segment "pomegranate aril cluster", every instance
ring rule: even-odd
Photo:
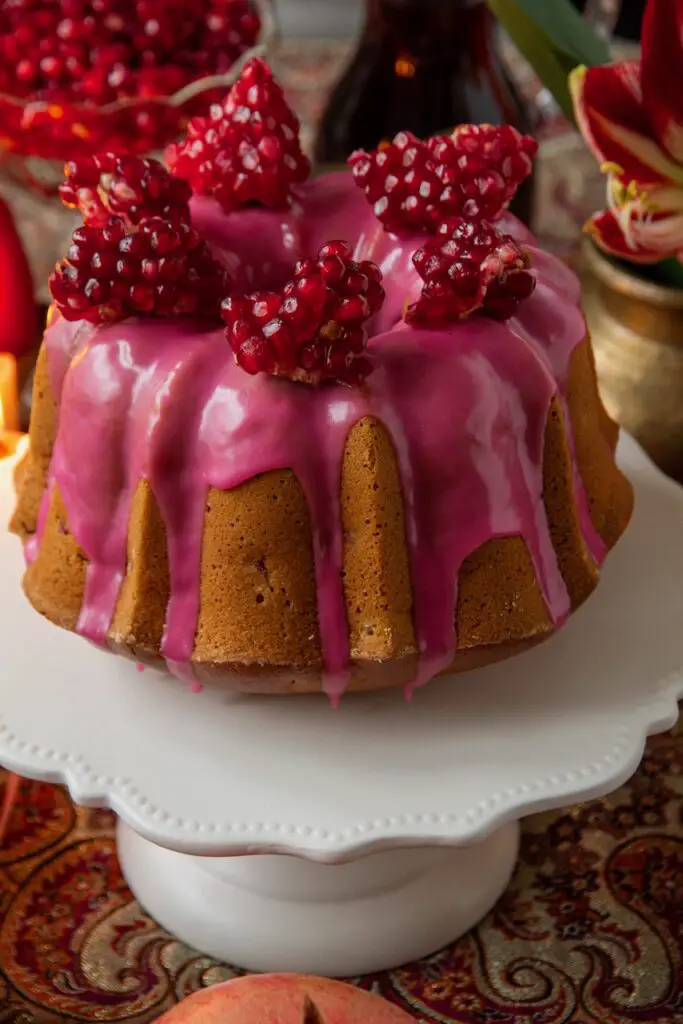
[[[398,233],[411,230],[416,232],[435,230],[441,218],[439,203],[442,189],[426,145],[409,132],[400,132],[391,143],[382,145],[372,152],[357,150],[348,158],[356,184],[365,191],[367,198],[373,205],[374,212],[387,231]]]
[[[407,133],[399,133],[391,143],[379,147],[372,152],[356,151],[349,160],[356,183],[363,189],[377,216],[387,230],[395,233],[416,232],[434,233],[443,218],[457,216],[493,220],[507,207],[520,185],[530,173],[537,144],[531,137],[522,135],[510,125],[461,125],[450,135],[438,135],[424,142]]]
[[[174,173],[188,181],[195,192],[213,196],[227,212],[253,204],[271,207],[285,206],[289,201],[291,186],[307,179],[311,165],[299,146],[299,121],[285,101],[283,92],[265,62],[255,57],[248,62],[223,103],[212,106],[209,116],[190,120],[186,139],[168,148],[167,160]]]
[[[436,236],[425,243],[413,256],[413,263],[424,283],[420,298],[406,310],[405,319],[409,324],[431,328],[441,327],[478,312],[503,321],[513,316],[520,302],[529,297],[535,288],[535,277],[529,272],[530,258],[513,237],[503,233],[486,221],[471,221],[453,217],[442,223]]]
[[[493,220],[505,209],[524,180],[531,174],[532,162],[538,147],[533,137],[522,135],[511,125],[502,126],[465,124],[457,127],[450,136],[436,136],[429,140],[428,146],[442,189],[441,196],[442,208],[446,214]]]
[[[203,92],[179,107],[159,102],[197,79],[226,72],[246,49],[254,45],[260,32],[260,20],[250,0],[108,0],[14,0],[0,5],[0,93],[24,100],[23,104],[0,98],[0,134],[10,141],[14,153],[61,160],[79,153],[91,153],[106,146],[134,152],[150,152],[163,147],[181,131],[189,116],[205,112],[216,92]]]
[[[363,324],[381,307],[384,296],[379,268],[370,261],[355,262],[345,242],[332,241],[322,247],[316,258],[301,260],[296,264],[293,279],[279,292],[257,292],[249,295],[231,296],[223,302],[223,318],[227,324],[226,335],[238,364],[251,375],[263,372],[310,384],[333,382],[356,386],[371,372],[371,364],[363,354],[368,338]]]
[[[56,306],[65,319],[105,323],[133,316],[192,316],[217,319],[221,301],[230,285],[227,271],[190,225],[189,188],[173,177],[156,161],[106,154],[72,165],[64,191],[66,201],[81,208],[86,222],[74,232],[67,256],[57,264],[48,284]]]
[[[190,223],[189,202],[192,193],[188,184],[181,179],[171,175],[158,161],[130,155],[108,152],[90,157],[84,157],[67,163],[65,167],[66,177],[58,192],[64,205],[80,209],[85,225],[98,226],[106,224],[112,216],[120,218],[130,230],[143,219],[155,216],[170,222]]]
[[[0,91],[14,95],[41,98],[54,102],[74,100],[100,106],[124,97],[169,95],[197,77],[227,71],[239,55],[256,42],[260,28],[259,17],[249,0],[71,0],[13,0],[0,6]]]

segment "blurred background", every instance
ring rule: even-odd
[[[268,57],[302,123],[302,140],[318,170],[341,164],[356,147],[371,148],[403,128],[423,137],[466,121],[510,122],[537,137],[541,145],[534,175],[516,198],[514,211],[538,233],[542,244],[572,263],[578,259],[582,225],[589,214],[604,205],[605,183],[593,157],[496,22],[484,0],[197,0],[155,0],[107,2],[94,0],[13,0],[0,4],[0,198],[5,200],[4,220],[0,216],[0,249],[18,272],[26,260],[32,282],[29,290],[13,280],[0,289],[0,324],[7,324],[0,346],[19,357],[21,427],[26,427],[30,406],[31,369],[48,302],[47,279],[56,261],[66,250],[76,217],[59,203],[57,191],[66,159],[114,145],[157,155],[183,130],[188,118],[224,95],[247,55],[256,51]],[[578,7],[609,42],[616,59],[637,52],[644,0],[576,0]],[[12,315],[2,313],[3,292]]]
[[[39,301],[47,303],[46,280],[71,231],[72,219],[53,199],[64,161],[77,151],[94,150],[114,139],[138,150],[158,150],[181,129],[183,116],[203,109],[222,92],[220,88],[194,94],[178,114],[151,101],[171,92],[175,82],[186,86],[225,70],[247,47],[261,43],[302,122],[304,142],[321,164],[342,162],[356,146],[371,147],[403,128],[424,136],[463,121],[512,121],[541,138],[542,153],[533,187],[522,199],[521,214],[532,220],[547,246],[572,255],[586,213],[601,205],[603,182],[592,158],[495,23],[483,0],[260,0],[223,0],[206,6],[208,19],[222,15],[225,27],[211,29],[212,47],[197,39],[195,53],[179,56],[180,68],[158,46],[147,76],[128,106],[111,109],[132,90],[91,87],[100,75],[115,81],[119,68],[141,58],[138,51],[150,42],[132,33],[128,52],[120,44],[110,45],[100,68],[84,65],[81,76],[32,75],[16,44],[14,23],[5,22],[6,75],[0,84],[0,192],[10,203],[29,257]],[[617,56],[637,47],[644,0],[576,0],[577,4],[611,41]],[[40,67],[59,61],[63,47],[50,46],[50,31],[62,30],[60,17],[70,0],[43,3],[30,1],[15,5],[43,16],[54,6],[57,15],[45,18],[45,37],[26,39],[26,53],[33,54],[37,44],[48,53]],[[125,18],[129,8],[159,7],[169,21],[169,50],[177,55],[178,4],[154,5],[148,4],[108,4]],[[241,20],[229,12],[251,8],[261,23]],[[83,113],[88,106],[95,112],[88,120]]]

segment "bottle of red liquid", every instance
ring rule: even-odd
[[[423,138],[466,122],[511,123],[524,132],[531,128],[523,105],[493,46],[494,22],[484,0],[366,0],[366,21],[355,55],[331,94],[320,123],[315,148],[315,160],[321,164],[342,164],[355,148],[371,149],[403,129]],[[531,187],[519,191],[514,212],[528,221],[531,202]]]

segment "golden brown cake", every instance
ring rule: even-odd
[[[56,319],[47,329],[36,372],[29,452],[19,474],[19,497],[11,528],[27,543],[26,595],[37,610],[64,629],[77,630],[141,662],[170,665],[178,673],[252,692],[305,692],[338,687],[348,658],[350,690],[420,682],[439,671],[466,669],[507,657],[548,637],[597,586],[599,566],[626,526],[632,507],[632,489],[614,462],[617,430],[602,408],[573,276],[553,258],[536,252],[538,287],[515,319],[505,324],[468,321],[445,332],[386,328],[370,342],[374,356],[383,366],[381,387],[374,391],[372,374],[363,393],[340,387],[313,389],[268,377],[249,377],[236,367],[220,331],[199,333],[191,324],[127,321],[103,328]],[[330,221],[363,217],[345,174],[314,182],[317,216],[326,189]],[[256,469],[234,486],[218,486],[232,444],[240,448],[240,461]],[[216,240],[229,221],[203,199],[195,204],[196,222]],[[229,220],[233,246],[239,217],[246,234],[263,236],[270,213],[249,210]],[[430,622],[429,591],[453,614],[449,643]],[[398,458],[408,417],[416,417],[412,451]],[[227,422],[239,399],[250,408],[250,423]],[[326,603],[326,641],[321,638],[320,596]],[[207,377],[197,364],[200,351],[211,367]],[[178,646],[169,631],[181,629],[185,637]],[[116,543],[124,543],[124,558],[117,563]]]
[[[188,137],[169,153],[172,174],[155,161],[107,153],[69,164],[61,198],[82,211],[85,224],[50,279],[55,304],[37,364],[29,451],[17,474],[18,500],[11,527],[24,541],[27,563],[23,589],[33,606],[55,624],[141,662],[164,666],[199,689],[205,682],[263,694],[325,691],[335,701],[343,691],[421,685],[440,672],[465,670],[513,655],[552,635],[597,586],[600,565],[630,520],[633,490],[614,463],[617,430],[602,408],[576,280],[505,208],[530,169],[536,142],[507,126],[463,126],[423,143],[404,132],[373,153],[352,154],[351,169],[305,182],[309,167],[297,140],[298,125],[265,63],[254,59],[210,118],[191,122]]]

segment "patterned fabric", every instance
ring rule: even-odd
[[[504,897],[477,929],[437,955],[394,972],[354,980],[396,1002],[424,1021],[466,1024],[627,1024],[672,1024],[683,1019],[683,737],[670,733],[651,739],[638,774],[608,799],[530,818],[524,826],[520,866]],[[193,951],[155,924],[139,907],[126,887],[116,857],[111,813],[76,808],[61,788],[26,781],[10,821],[4,847],[0,851],[0,1021],[24,1024],[79,1020],[148,1022],[195,989],[232,977],[235,971]]]

